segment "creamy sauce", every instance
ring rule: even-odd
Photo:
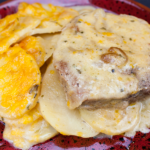
[[[69,8],[72,8],[80,12],[84,11],[85,10],[94,10],[99,8],[100,7],[96,6],[92,5],[94,6],[88,5],[83,6],[85,5],[81,6],[74,6]],[[115,14],[117,13],[114,13],[114,12],[103,8],[103,9],[105,12],[109,12]]]
[[[56,63],[56,68],[59,69],[59,62],[63,62],[67,63],[68,71],[71,77],[63,75],[67,83],[67,93],[68,99],[71,102],[70,109],[73,109],[80,106],[86,99],[90,100],[94,100],[101,99],[99,100],[116,99],[121,99],[126,97],[141,90],[139,86],[139,81],[136,76],[132,73],[128,74],[126,70],[131,70],[135,68],[142,70],[142,68],[149,70],[148,65],[150,59],[149,56],[149,49],[150,30],[147,23],[136,18],[131,16],[121,15],[119,16],[107,13],[100,9],[82,14],[76,18],[63,30],[54,53],[54,59]],[[125,53],[117,54],[117,60],[111,60],[115,63],[106,63],[102,60],[101,56],[109,53],[110,47],[116,47]],[[79,87],[73,86],[72,81],[73,83],[72,75],[74,76],[79,84]],[[74,101],[78,102],[78,104],[73,104]],[[81,94],[76,91],[83,91]],[[142,44],[142,53],[141,50],[141,46]],[[116,72],[112,72],[113,69]],[[117,51],[114,55],[116,56]],[[74,96],[72,99],[72,94]],[[137,27],[140,26],[140,29]]]
[[[85,9],[88,10],[95,10],[96,8],[97,7],[86,5],[88,6],[76,6],[70,7],[80,12],[81,11]]]
[[[103,98],[110,96],[111,97],[113,96],[117,98],[120,96],[121,97],[128,93],[133,93],[141,89],[138,89],[138,82],[134,75],[120,75],[119,71],[112,74],[112,69],[114,69],[115,65],[104,64],[100,59],[99,56],[107,52],[110,47],[117,47],[122,49],[127,54],[128,58],[128,62],[122,67],[122,71],[126,71],[128,69],[136,68],[136,66],[142,68],[149,65],[149,49],[150,29],[148,24],[144,21],[140,19],[130,16],[124,15],[118,16],[111,14],[106,15],[102,10],[98,10],[94,15],[81,16],[75,21],[75,25],[79,31],[72,33],[76,30],[69,29],[69,26],[65,28],[58,42],[58,45],[54,54],[54,61],[63,60],[67,61],[69,68],[73,75],[77,76],[80,87],[82,88],[94,98],[99,97],[99,91],[101,91]],[[145,133],[149,132],[150,122],[150,106],[150,100],[148,99],[142,102],[142,106],[139,112],[139,120],[134,128],[125,133],[126,136],[134,136],[136,131],[140,131]],[[89,98],[89,95],[81,98],[80,96],[75,100],[80,99],[80,103],[84,98]],[[121,88],[123,88],[125,92],[119,93]],[[94,17],[101,18],[95,22]],[[78,105],[74,106],[68,105],[72,109]],[[107,86],[107,90],[103,89],[104,85]],[[70,85],[73,83],[69,80],[68,85]],[[76,89],[71,88],[70,93]],[[71,103],[69,95],[67,100]],[[89,81],[85,84],[84,82]],[[132,122],[132,118],[130,121]],[[81,105],[81,103],[78,104]]]

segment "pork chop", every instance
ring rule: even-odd
[[[125,108],[131,103],[141,100],[141,97],[145,97],[149,95],[150,89],[150,25],[145,21],[132,16],[124,15],[118,15],[107,13],[100,9],[89,12],[86,12],[75,18],[64,28],[58,41],[57,47],[54,53],[54,65],[59,73],[60,79],[63,84],[67,99],[67,104],[70,109],[74,109],[78,107],[84,107],[90,109],[95,109],[107,107],[112,107]]]

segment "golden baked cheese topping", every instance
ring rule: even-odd
[[[31,109],[36,105],[38,94],[41,78],[41,74],[39,69],[33,57],[25,52],[23,49],[18,46],[15,46],[10,48],[7,52],[0,55],[0,116],[12,119],[20,117],[30,109]]]

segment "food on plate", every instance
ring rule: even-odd
[[[79,110],[70,110],[67,106],[66,98],[64,90],[59,80],[59,77],[52,63],[50,63],[47,68],[47,69],[43,78],[42,84],[41,95],[39,99],[40,104],[41,112],[44,118],[60,133],[64,135],[74,135],[82,137],[91,137],[95,136],[100,132],[95,131],[92,127],[81,118]]]
[[[20,117],[31,109],[35,106],[38,100],[38,97],[39,93],[38,93],[41,80],[41,74],[38,66],[36,62],[32,56],[26,53],[23,49],[18,46],[16,46],[9,48],[6,52],[0,55],[0,117],[12,119],[18,118]]]
[[[54,33],[56,34],[44,34],[33,36],[28,36],[19,42],[19,46],[25,50],[26,50],[26,52],[32,55],[35,59],[39,67],[43,66],[44,62],[49,58],[51,57],[55,49],[57,42],[58,39],[60,35],[59,33]]]
[[[69,108],[72,109],[83,107],[87,109],[109,108],[116,107],[122,109],[137,101],[142,101],[142,98],[148,96],[150,91],[149,76],[150,76],[149,61],[150,60],[149,53],[150,47],[149,43],[150,37],[150,29],[149,24],[145,21],[132,16],[122,15],[117,15],[106,13],[102,9],[98,9],[91,12],[84,13],[73,19],[63,30],[60,37],[55,51],[54,52],[54,67],[58,70],[61,81],[65,89],[67,98],[69,104]]]
[[[80,13],[74,9],[57,6],[53,6],[52,4],[40,4],[38,3],[28,4],[24,2],[20,4],[18,8],[18,14],[20,14],[22,16],[27,15],[31,16],[35,16],[39,18],[41,21],[41,22],[38,26],[38,27],[32,30],[31,35],[35,34],[50,33],[54,33],[59,31],[72,19]]]
[[[36,3],[32,4],[28,4],[24,2],[20,4],[17,13],[6,17],[2,19],[1,19],[0,23],[1,25],[0,30],[2,34],[1,34],[0,38],[1,42],[0,47],[0,53],[2,53],[6,51],[11,45],[30,35],[46,33],[51,33],[60,32],[63,27],[73,18],[79,14],[78,11],[68,8],[61,7],[50,5],[52,4],[47,5]]]
[[[11,143],[16,147],[22,149],[28,149],[32,146],[38,143],[44,142],[49,139],[53,137],[59,133],[52,127],[51,126],[46,120],[41,117],[40,118],[31,124],[26,126],[21,127],[5,125],[5,129],[3,135],[4,139],[5,139]]]
[[[131,137],[136,134],[136,131],[140,131],[144,133],[148,133],[149,132],[150,124],[150,97],[146,98],[145,98],[142,103],[142,107],[139,116],[140,114],[140,119],[139,124],[138,122],[136,126],[133,130],[129,130],[129,131],[125,133],[125,136],[127,136]]]
[[[44,59],[46,55],[45,49],[44,48],[42,44],[42,39],[39,38],[41,37],[37,37],[37,38],[33,36],[29,36],[25,38],[19,43],[19,46],[25,50],[26,50],[26,52],[30,54],[35,58],[36,62],[40,68],[44,63]]]
[[[52,55],[57,45],[57,42],[59,38],[60,34],[61,33],[56,33],[54,34],[41,34],[37,36],[38,40],[40,41],[42,45],[45,50],[46,54],[45,56],[44,61],[48,60]]]
[[[40,111],[39,104],[37,104],[34,108],[26,113],[20,118],[14,119],[10,119],[6,118],[3,120],[7,125],[11,126],[15,126],[24,127],[22,126],[30,124],[35,121],[42,116]]]
[[[0,38],[1,42],[0,47],[0,120],[5,123],[5,127],[3,137],[18,148],[24,149],[28,149],[35,144],[46,141],[59,133],[65,135],[73,135],[85,138],[92,137],[102,133],[112,136],[113,135],[124,134],[131,137],[135,135],[136,131],[149,132],[150,122],[150,99],[149,95],[150,89],[149,79],[150,73],[149,67],[150,33],[150,25],[145,21],[132,16],[124,15],[117,15],[104,12],[104,10],[91,7],[75,7],[69,8],[57,6],[50,4],[42,4],[36,3],[30,4],[23,2],[19,4],[18,12],[8,16],[0,20]]]
[[[72,6],[74,7],[70,7],[78,11],[80,15],[81,14],[86,12],[90,12],[96,9],[95,7],[91,6]]]
[[[0,25],[2,25],[1,30],[0,41],[1,39],[0,48],[0,54],[1,54],[7,51],[10,46],[15,43],[29,35],[30,35],[30,32],[40,24],[40,20],[37,18],[33,16],[26,16],[22,17],[17,14],[13,14],[13,15],[8,16],[2,19],[1,18]]]
[[[6,123],[5,129],[3,135],[3,137],[15,146],[15,147],[23,149],[28,149],[35,144],[43,142],[58,134],[58,132],[53,128],[50,125],[42,116],[39,110],[39,106],[38,104],[35,108],[26,114],[20,119],[12,120],[7,120]],[[12,125],[11,123],[12,121]]]
[[[135,128],[138,123],[140,119],[140,113],[141,105],[142,104],[138,103],[127,107],[126,109],[99,109],[91,111],[86,109],[80,109],[80,113],[82,118],[94,128],[95,130],[108,135],[118,135],[131,130]]]

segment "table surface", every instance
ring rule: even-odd
[[[141,3],[146,6],[150,8],[150,0],[134,0]],[[4,2],[6,0],[0,0],[0,2]]]

